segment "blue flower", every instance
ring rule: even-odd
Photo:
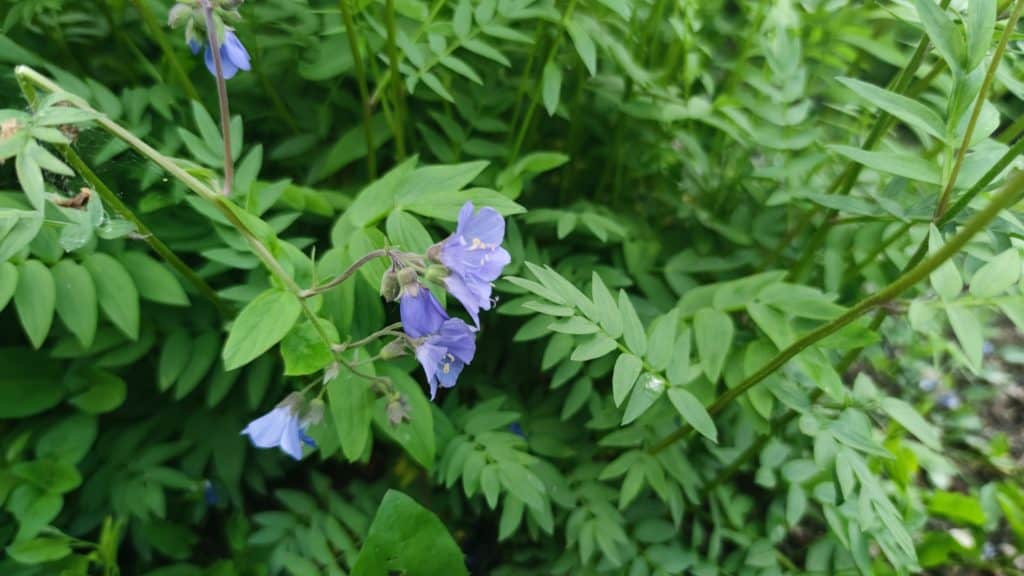
[[[479,309],[488,310],[492,307],[492,284],[500,275],[503,269],[511,260],[509,253],[501,247],[506,226],[503,217],[493,208],[485,207],[474,213],[473,202],[467,202],[459,212],[456,231],[441,244],[439,258],[449,272],[444,281],[449,292],[460,301],[479,329]]]
[[[413,286],[405,288],[399,302],[400,306],[400,315],[404,332],[413,338],[421,338],[438,332],[443,324],[449,317],[431,291],[421,285],[417,284]]]
[[[306,434],[307,420],[300,420],[299,405],[302,400],[300,395],[293,393],[287,397],[272,410],[259,418],[249,423],[242,433],[249,436],[254,446],[261,448],[279,447],[284,452],[296,460],[302,460],[302,443],[315,448],[317,444]]]
[[[460,319],[449,319],[444,321],[437,332],[426,337],[416,348],[416,356],[425,371],[430,389],[431,400],[435,399],[438,386],[446,388],[454,387],[463,367],[471,362],[475,353],[475,330]]]
[[[225,29],[224,39],[219,48],[224,79],[230,79],[240,70],[251,70],[250,56],[246,49],[233,31],[229,29]],[[204,61],[207,68],[211,74],[216,75],[216,69],[212,51],[209,45],[205,45]],[[189,47],[193,54],[198,54],[201,45],[197,40],[189,40]]]

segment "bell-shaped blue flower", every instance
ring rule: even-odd
[[[310,421],[301,419],[299,411],[302,400],[300,394],[294,393],[288,396],[271,411],[257,419],[250,422],[242,432],[243,435],[248,435],[254,446],[261,448],[268,448],[279,447],[284,452],[296,460],[302,460],[302,444],[306,444],[312,447],[316,446],[314,441],[306,434],[306,428]]]
[[[250,55],[235,33],[229,29],[225,29],[224,39],[219,48],[223,74],[225,79],[230,79],[240,70],[247,71],[251,69]],[[207,43],[204,53],[204,62],[210,73],[216,76],[216,69],[212,51]],[[198,53],[200,43],[190,40],[189,45],[193,54]]]
[[[475,212],[473,202],[467,202],[459,212],[456,231],[441,244],[439,256],[441,263],[450,271],[444,281],[449,292],[458,299],[472,318],[476,326],[479,327],[479,310],[489,310],[493,304],[491,296],[493,283],[500,275],[503,269],[512,260],[509,254],[502,246],[506,226],[503,218],[494,208],[485,207]]]
[[[430,396],[432,400],[436,397],[438,386],[445,388],[454,387],[459,376],[465,365],[469,365],[475,355],[475,330],[459,318],[445,320],[437,332],[426,337],[416,348],[416,357],[425,371],[430,389]]]
[[[429,289],[417,283],[411,286],[405,287],[399,302],[400,308],[400,316],[405,333],[414,338],[420,338],[438,332],[443,324],[449,317],[437,299]]]

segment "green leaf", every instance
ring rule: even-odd
[[[7,261],[16,255],[32,242],[39,232],[43,223],[43,214],[37,211],[8,209],[0,208],[0,262]]]
[[[936,112],[924,105],[912,99],[860,80],[845,77],[841,77],[837,80],[866,101],[875,105],[882,111],[898,118],[907,124],[923,131],[940,140],[944,140],[945,126],[943,121]]]
[[[946,304],[945,309],[954,333],[970,364],[971,370],[976,371],[980,369],[983,355],[983,349],[984,341],[982,324],[975,314],[970,309],[952,304]]]
[[[547,327],[552,331],[563,334],[582,335],[594,334],[600,331],[598,325],[580,316],[573,316],[565,320],[553,322]]]
[[[598,321],[605,332],[610,338],[615,339],[619,338],[622,334],[622,318],[616,305],[614,298],[600,277],[596,272],[592,272],[592,298],[598,313]]]
[[[34,348],[39,349],[45,340],[51,326],[56,304],[56,290],[53,277],[49,269],[38,260],[28,260],[19,266],[17,284],[14,299],[17,314],[23,328]]]
[[[18,180],[30,204],[38,211],[42,212],[45,204],[45,187],[41,169],[32,156],[31,150],[36,144],[30,144],[24,147],[16,158],[15,167]]]
[[[350,461],[356,461],[363,455],[370,440],[375,401],[371,382],[355,375],[351,370],[342,369],[337,377],[327,384],[328,398],[333,419],[344,455]],[[360,368],[362,373],[373,375],[372,364]]]
[[[986,515],[978,498],[960,493],[937,490],[931,496],[928,503],[928,510],[932,513],[956,521],[978,526],[984,525],[986,521]]]
[[[958,269],[951,259],[948,259],[929,275],[930,283],[943,300],[953,300],[962,292],[963,282]],[[940,233],[936,227],[932,224],[929,235],[929,253],[932,254],[939,250],[944,244]]]
[[[558,107],[562,82],[562,70],[555,62],[549,61],[544,66],[542,76],[542,101],[550,117],[554,115]]]
[[[891,418],[933,450],[942,451],[939,436],[939,430],[922,417],[909,403],[897,398],[887,397],[881,400],[881,407]]]
[[[621,425],[625,426],[631,423],[641,416],[661,397],[665,390],[665,382],[659,377],[650,373],[643,373],[635,384],[629,401],[624,412]]]
[[[164,391],[171,387],[186,368],[192,349],[192,335],[182,328],[168,334],[161,351],[158,366],[157,382],[159,391]]]
[[[912,0],[927,34],[936,50],[949,66],[951,70],[960,70],[965,49],[963,37],[960,30],[948,16],[944,10],[933,0]]]
[[[716,382],[720,375],[727,355],[731,346],[734,332],[734,327],[731,317],[724,312],[710,308],[703,308],[694,315],[694,331],[697,349],[703,370],[705,374],[711,382]]]
[[[941,173],[937,165],[930,161],[917,156],[901,152],[887,151],[869,151],[854,147],[841,145],[830,145],[829,149],[869,168],[881,172],[904,177],[909,179],[936,185],[941,183]]]
[[[181,399],[188,395],[205,377],[217,360],[221,342],[218,333],[211,331],[204,331],[192,342],[188,362],[176,380],[174,395],[175,399]]]
[[[0,312],[4,309],[14,294],[16,289],[18,278],[18,270],[16,266],[9,262],[0,262]]]
[[[109,255],[102,253],[92,253],[82,262],[91,275],[95,285],[100,307],[109,320],[130,339],[137,340],[139,333],[139,298],[137,289],[131,277],[122,264]]]
[[[140,295],[143,299],[172,306],[189,306],[189,299],[175,275],[163,264],[141,252],[133,251],[128,251],[121,254],[119,258],[133,279]]]
[[[566,28],[580,58],[586,67],[591,76],[596,75],[596,47],[588,32],[573,19],[566,22]]]
[[[81,344],[83,348],[91,347],[98,324],[98,306],[95,286],[87,270],[71,260],[61,260],[51,270],[54,279],[56,291],[56,311],[62,322]]]
[[[281,353],[285,363],[285,375],[302,375],[314,373],[328,366],[334,359],[334,355],[330,347],[323,340],[314,325],[306,319],[302,319],[284,338],[281,343]],[[339,338],[336,327],[330,322],[322,318],[317,320],[331,342],[337,342]]]
[[[1011,247],[977,270],[971,279],[970,286],[970,293],[980,298],[988,298],[1000,295],[1017,283],[1020,277],[1022,263],[1018,248]]]
[[[642,360],[633,354],[623,353],[618,358],[614,367],[613,376],[613,398],[616,406],[620,406],[632,390],[633,386],[642,370],[643,366]]]
[[[269,289],[245,306],[232,325],[222,353],[225,369],[231,370],[247,364],[268,350],[283,338],[291,330],[301,313],[301,304],[295,294],[277,289]]]
[[[108,371],[92,367],[87,373],[88,389],[70,398],[69,402],[84,412],[92,414],[100,414],[114,410],[122,404],[126,397],[127,387],[125,381],[119,376]]]
[[[991,43],[997,16],[997,0],[971,0],[967,5],[966,33],[967,41],[965,70],[969,72],[975,69],[983,61]]]
[[[385,495],[370,527],[364,545],[357,558],[351,572],[352,576],[380,576],[393,572],[410,575],[438,575],[453,576],[468,575],[462,553],[442,522],[432,513],[401,492],[389,490]]]
[[[15,464],[11,468],[11,472],[18,477],[36,486],[46,492],[57,494],[65,493],[75,489],[82,483],[82,478],[77,468],[69,463],[52,460],[37,460]]]
[[[387,236],[394,245],[405,251],[415,253],[425,253],[434,242],[426,228],[415,217],[401,210],[394,210],[388,217],[386,223]]]
[[[704,406],[697,397],[682,387],[669,387],[668,392],[669,399],[682,418],[699,433],[717,444],[717,429],[711,417]]]
[[[416,380],[393,364],[387,363],[380,367],[381,375],[389,378],[405,404],[407,419],[399,424],[392,424],[389,420],[387,410],[389,399],[382,397],[377,399],[373,418],[378,428],[383,434],[397,443],[415,460],[426,469],[433,467],[436,450],[433,413],[430,403],[421,386]]]
[[[478,207],[490,206],[503,215],[507,216],[527,212],[524,207],[496,191],[484,188],[472,188],[465,190],[447,191],[420,197],[402,206],[409,211],[427,217],[445,221],[456,221],[458,212],[467,201],[471,201]]]
[[[439,61],[445,67],[479,85],[483,85],[483,81],[474,69],[464,61],[454,56],[449,55],[447,56],[442,56]]]
[[[656,321],[649,339],[646,360],[655,371],[663,371],[669,364],[673,358],[679,320],[679,309],[674,309]]]
[[[623,333],[626,345],[633,353],[639,356],[643,356],[647,349],[647,341],[645,329],[638,316],[627,294],[624,290],[620,290],[618,298],[618,308],[622,319]]]
[[[6,551],[9,557],[17,562],[24,564],[39,564],[58,560],[71,554],[69,540],[45,537],[17,542],[7,547]]]
[[[615,341],[602,334],[596,334],[588,340],[576,348],[571,355],[571,360],[579,362],[583,362],[599,358],[609,353],[618,347]]]

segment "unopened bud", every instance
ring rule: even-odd
[[[169,27],[174,28],[178,27],[192,12],[192,8],[184,4],[178,3],[171,8],[168,14],[168,23]]]
[[[426,255],[427,259],[433,262],[440,263],[442,262],[440,257],[442,248],[442,244],[438,243],[433,245],[427,250]]]
[[[389,421],[394,427],[406,420],[409,420],[409,406],[407,398],[401,394],[394,394],[390,399],[387,406],[387,413]]]
[[[401,290],[401,286],[399,282],[397,273],[393,269],[388,269],[384,274],[381,280],[380,294],[386,302],[391,302],[397,299]]]
[[[417,271],[411,268],[403,268],[397,272],[397,277],[400,285],[404,288],[419,282]]]
[[[324,370],[323,383],[325,385],[336,379],[340,371],[340,366],[338,362],[334,362]]]
[[[423,277],[428,281],[436,284],[440,284],[451,273],[445,266],[439,265],[431,265],[426,270]]]
[[[404,356],[406,352],[405,347],[405,342],[400,338],[389,343],[382,348],[378,356],[383,360],[387,360],[399,357]]]
[[[325,408],[325,404],[321,399],[317,398],[310,402],[309,406],[303,421],[307,425],[318,425],[323,419]]]

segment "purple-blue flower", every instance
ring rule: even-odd
[[[268,448],[279,447],[284,452],[296,460],[302,460],[302,443],[312,447],[316,446],[315,442],[307,435],[305,430],[308,422],[300,420],[299,405],[301,398],[296,393],[287,397],[272,410],[259,418],[250,422],[242,432],[243,435],[248,435],[254,446],[261,448]]]
[[[414,338],[421,338],[438,332],[443,324],[449,317],[431,291],[425,287],[417,284],[411,289],[404,290],[399,302],[400,308],[400,316],[405,333]]]
[[[224,39],[219,48],[224,79],[230,79],[240,70],[251,70],[250,56],[246,49],[233,31],[229,29],[225,29]],[[216,76],[216,69],[212,51],[207,44],[204,53],[204,62],[210,73]],[[193,54],[197,54],[201,46],[199,42],[190,39],[189,46]]]
[[[503,269],[511,260],[509,253],[501,247],[506,226],[503,217],[493,208],[485,207],[475,212],[473,202],[467,202],[459,212],[456,231],[441,244],[440,261],[450,271],[444,280],[448,291],[460,301],[479,328],[479,309],[488,310],[492,307],[492,284],[500,275]]]
[[[416,347],[416,356],[425,371],[430,389],[430,398],[435,399],[438,386],[449,388],[454,387],[463,367],[471,362],[475,353],[475,330],[463,321],[457,318],[444,321],[437,332],[428,336]]]

